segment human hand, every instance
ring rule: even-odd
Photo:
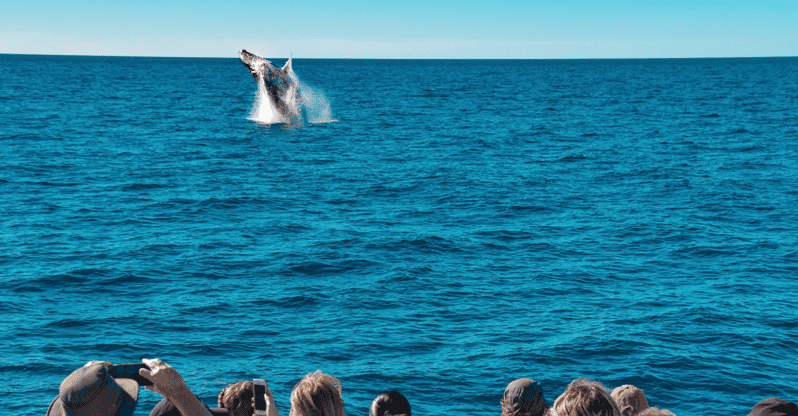
[[[273,396],[270,390],[267,390],[265,394],[264,393],[264,398],[266,406],[266,414],[269,416],[279,416],[279,412],[274,403]],[[251,399],[251,405],[252,409],[255,409],[255,398]],[[262,414],[261,412],[257,414]]]
[[[150,381],[154,384],[144,387],[148,390],[158,393],[167,398],[172,399],[177,398],[177,396],[183,396],[188,389],[183,378],[176,369],[157,358],[155,359],[143,359],[142,362],[147,365],[150,369],[140,369],[139,374]]]
[[[274,404],[274,399],[271,390],[267,388],[266,393],[266,405],[268,416],[279,416],[279,412],[275,403]]]
[[[266,407],[265,415],[272,416],[280,416],[276,406],[274,402],[273,394],[269,387],[267,382],[263,379],[257,379],[258,382],[262,381],[263,383],[264,391],[263,398],[265,402],[265,409]],[[252,408],[255,409],[255,402],[257,398],[253,397],[252,402]],[[258,414],[264,414],[260,412],[255,412]]]
[[[178,409],[182,415],[212,416],[211,413],[203,403],[191,391],[186,384],[184,380],[177,370],[159,359],[143,359],[142,362],[147,365],[150,369],[140,369],[138,374],[154,383],[150,386],[146,386],[146,389],[156,392],[169,399]]]

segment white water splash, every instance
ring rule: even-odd
[[[291,90],[286,98],[286,104],[298,115],[297,120],[290,120],[280,114],[266,91],[262,80],[258,81],[259,89],[248,119],[262,123],[271,124],[278,123],[295,124],[336,122],[337,120],[331,118],[331,111],[329,101],[321,90],[312,87],[300,81],[295,74],[290,74],[291,80],[298,86],[297,90]],[[296,96],[297,92],[302,100],[298,100]],[[305,119],[302,115],[304,109]]]
[[[256,100],[250,113],[249,119],[255,121],[268,124],[277,123],[283,123],[285,122],[275,107],[270,98],[264,86],[262,77],[258,82],[259,88],[256,98]]]

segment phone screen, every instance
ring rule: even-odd
[[[254,398],[255,410],[266,411],[266,405],[265,396],[266,388],[264,385],[255,383],[253,384],[254,392]]]

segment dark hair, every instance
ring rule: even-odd
[[[511,403],[507,403],[504,399],[500,400],[501,410],[502,408],[501,416],[541,416],[545,415],[548,409],[546,408],[542,393],[537,393],[535,399],[531,401],[515,401]]]
[[[521,378],[513,381],[506,387],[502,398],[500,401],[502,411],[501,416],[542,416],[547,413],[547,409],[541,388],[539,383],[531,379],[525,378]]]
[[[388,414],[395,416],[403,415],[407,416],[411,416],[411,409],[408,400],[400,393],[396,391],[385,391],[377,396],[372,402],[370,409],[369,416],[384,416]]]
[[[254,396],[253,387],[253,382],[250,380],[247,380],[227,385],[219,394],[217,400],[218,406],[227,409],[231,416],[251,416],[254,412],[252,405],[252,401]]]

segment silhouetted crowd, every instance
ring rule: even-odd
[[[226,386],[218,395],[218,407],[209,408],[187,386],[179,372],[159,359],[144,359],[134,373],[111,375],[118,366],[104,361],[91,361],[68,376],[60,385],[59,394],[48,407],[47,416],[131,416],[136,408],[140,385],[165,397],[150,411],[151,416],[280,416],[272,394],[265,381],[257,380],[263,389],[263,397],[255,397],[255,383],[251,380],[240,381]],[[671,411],[650,406],[643,391],[633,385],[623,385],[610,391],[598,382],[580,378],[571,382],[549,409],[546,405],[541,385],[532,379],[522,378],[513,381],[508,385],[500,402],[502,416],[676,416]],[[339,380],[320,371],[307,374],[291,391],[289,416],[346,416]],[[378,395],[371,404],[369,416],[412,416],[409,401],[397,391],[387,391]],[[792,402],[772,397],[755,404],[748,416],[798,416],[798,407]]]

